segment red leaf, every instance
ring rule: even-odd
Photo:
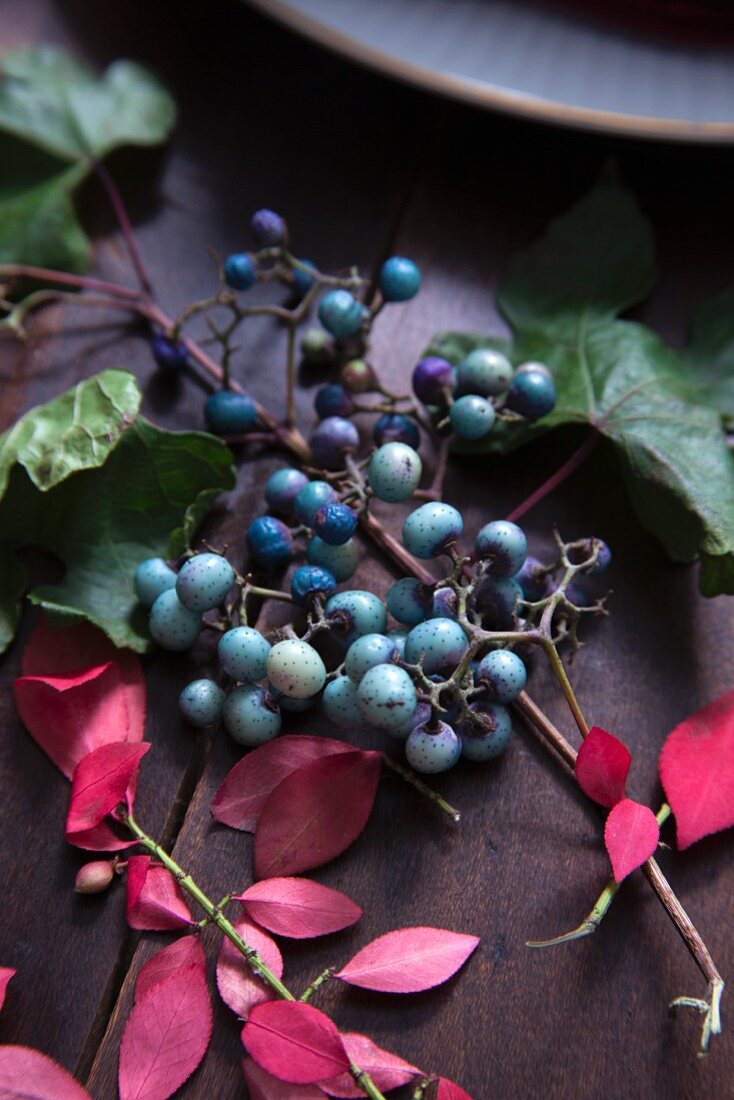
[[[362,1070],[369,1074],[377,1088],[382,1092],[386,1092],[406,1084],[421,1074],[421,1070],[388,1051],[381,1049],[369,1037],[356,1033],[342,1033],[341,1037],[350,1060]],[[322,1090],[330,1096],[340,1098],[359,1098],[364,1096],[364,1091],[358,1088],[351,1074],[348,1072],[321,1084]]]
[[[625,797],[625,786],[631,763],[631,757],[629,751],[616,737],[599,727],[594,726],[589,732],[579,750],[575,766],[577,782],[586,795],[603,806],[610,809]]]
[[[242,1041],[251,1057],[264,1069],[281,1080],[296,1084],[312,1084],[336,1075],[349,1069],[349,1059],[338,1031],[330,1018],[309,1004],[279,1000],[255,1006],[242,1032]]]
[[[303,765],[279,784],[268,799],[260,815],[255,836],[254,857],[256,878],[295,874],[327,862],[344,851],[364,829],[373,805],[381,768],[382,753],[354,750]]]
[[[309,880],[300,878],[270,878],[255,884],[235,899],[243,903],[248,914],[253,920],[274,934],[296,939],[305,939],[335,932],[350,926],[358,921],[362,915],[362,909],[342,893]]]
[[[268,1073],[259,1066],[251,1058],[244,1058],[242,1065],[250,1100],[323,1100],[323,1093],[320,1088],[310,1085],[297,1086],[285,1083]]]
[[[120,1047],[119,1076],[119,1100],[166,1100],[189,1078],[204,1057],[212,1033],[212,1011],[203,967],[198,963],[184,968],[148,989],[136,1002],[126,1023]]]
[[[224,937],[217,960],[216,975],[217,985],[222,999],[233,1012],[244,1020],[256,1005],[273,999],[275,994],[261,978],[256,977],[251,967],[230,940]],[[248,945],[256,950],[264,963],[278,978],[282,977],[284,966],[279,948],[269,936],[246,919],[242,919],[234,923],[234,927]]]
[[[372,990],[397,993],[413,993],[432,988],[448,980],[463,964],[480,943],[479,937],[428,927],[409,927],[390,932],[368,943],[334,976],[349,984]]]
[[[286,777],[306,763],[331,755],[353,751],[353,747],[341,741],[313,736],[287,735],[258,747],[249,753],[232,768],[217,791],[212,802],[211,811],[216,820],[237,829],[254,832],[259,815],[271,793]]]
[[[137,855],[128,860],[127,875],[126,917],[129,927],[140,930],[163,931],[175,931],[193,924],[190,911],[180,887],[171,873],[163,865],[151,863],[151,856]]]
[[[730,691],[681,723],[668,735],[660,756],[659,771],[666,798],[675,816],[678,848],[683,850],[703,837],[734,825],[734,691]]]
[[[472,1100],[472,1097],[462,1088],[453,1082],[445,1078],[440,1078],[438,1084],[438,1089],[436,1095],[436,1100]]]
[[[5,999],[7,987],[10,980],[15,974],[17,970],[10,968],[0,967],[0,1009],[2,1009]]]
[[[1,1045],[0,1050],[0,1099],[5,1100],[91,1100],[90,1094],[61,1066],[40,1052],[23,1046]]]
[[[652,810],[626,797],[613,808],[607,818],[605,829],[605,843],[612,865],[615,881],[620,882],[653,855],[657,847],[659,838],[659,826]]]
[[[181,969],[194,965],[197,965],[204,974],[206,965],[204,952],[198,937],[191,935],[181,937],[168,946],[159,950],[143,966],[137,976],[134,995],[136,1001],[150,989]]]
[[[67,840],[76,846],[98,850],[110,850],[129,846],[137,841],[119,840],[110,825],[102,820],[124,800],[132,803],[140,760],[150,747],[149,743],[134,744],[115,743],[101,746],[83,758],[74,771],[65,835]]]

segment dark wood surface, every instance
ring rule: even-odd
[[[682,341],[693,306],[732,278],[734,156],[730,151],[644,146],[518,124],[432,99],[349,66],[273,26],[231,0],[191,2],[0,0],[2,45],[59,41],[101,66],[121,55],[143,60],[164,75],[181,105],[180,126],[166,154],[118,153],[110,163],[132,211],[141,248],[164,303],[173,310],[208,291],[212,281],[205,245],[224,251],[245,246],[249,212],[266,203],[287,215],[299,251],[328,269],[354,263],[369,273],[392,250],[414,257],[422,267],[425,288],[412,306],[386,311],[375,330],[375,360],[393,379],[405,375],[433,331],[447,327],[502,331],[491,297],[506,260],[591,183],[607,157],[614,155],[653,221],[660,244],[661,287],[638,315],[673,342]],[[435,784],[464,812],[461,828],[453,828],[396,780],[383,780],[371,822],[353,849],[313,876],[352,895],[366,910],[360,926],[323,942],[285,947],[287,981],[299,989],[326,964],[345,960],[360,944],[396,926],[431,924],[479,934],[483,945],[459,977],[433,993],[400,999],[327,986],[320,1003],[344,1028],[361,1030],[424,1068],[456,1079],[475,1097],[590,1100],[595,1097],[723,1098],[734,1095],[734,1032],[726,1030],[704,1063],[696,1061],[698,1018],[665,1016],[672,996],[704,993],[703,981],[640,875],[626,884],[598,935],[555,951],[534,953],[524,943],[571,928],[588,911],[608,873],[598,816],[531,732],[519,727],[504,760],[488,767],[462,765]],[[165,938],[125,930],[123,885],[99,898],[80,898],[71,891],[81,856],[62,840],[68,786],[18,723],[9,689],[32,618],[29,614],[3,668],[0,756],[1,883],[0,964],[17,968],[0,1021],[0,1042],[33,1045],[63,1062],[101,1100],[116,1097],[117,1052],[136,971]],[[613,455],[601,446],[570,482],[526,518],[533,550],[546,548],[554,520],[571,536],[601,534],[613,547],[611,619],[591,626],[571,674],[589,719],[618,733],[634,753],[631,796],[658,804],[657,753],[669,728],[732,684],[731,600],[703,601],[696,593],[695,570],[673,567],[629,512]],[[248,885],[251,872],[250,839],[211,823],[210,797],[239,753],[224,734],[207,739],[181,726],[175,704],[178,691],[210,657],[199,650],[189,657],[156,656],[148,660],[151,750],[143,769],[136,815],[214,895]],[[29,345],[0,344],[0,426],[84,376],[115,363],[135,370],[145,387],[145,413],[166,426],[202,426],[202,390],[192,378],[172,390],[156,379],[144,334],[137,326],[77,310],[48,311]],[[723,834],[682,855],[663,853],[662,864],[726,977],[734,974],[734,838]],[[569,454],[577,438],[570,432],[504,462],[466,461],[453,465],[446,495],[465,511],[468,535],[518,502]],[[180,1096],[242,1097],[238,1022],[218,1005],[212,1050]],[[239,485],[218,510],[208,530],[244,560],[243,529],[260,508],[263,479],[279,460],[239,455]],[[283,340],[273,325],[253,323],[244,333],[236,373],[260,399],[270,404]],[[79,199],[97,246],[95,270],[126,279],[125,257],[103,196],[91,182]],[[571,737],[570,722],[546,670],[536,661],[531,692]],[[354,583],[384,593],[394,573],[383,562],[367,556]],[[298,393],[302,424],[309,425],[316,375],[306,374]],[[324,721],[306,714],[287,723],[294,732],[324,731]]]

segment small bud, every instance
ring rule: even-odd
[[[82,894],[94,894],[103,892],[113,880],[115,871],[115,861],[100,860],[87,863],[80,868],[75,879],[75,892]]]
[[[345,364],[341,373],[341,382],[345,389],[352,393],[364,393],[379,389],[379,383],[373,369],[367,361],[360,359],[354,359]]]

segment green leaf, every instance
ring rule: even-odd
[[[15,635],[20,618],[23,596],[27,587],[28,579],[26,571],[14,553],[6,547],[0,546],[0,570],[2,574],[2,583],[0,587],[0,652],[4,652]]]
[[[683,353],[683,359],[688,371],[691,384],[696,388],[701,400],[718,408],[728,422],[734,421],[734,286],[730,286],[709,301],[703,304],[694,315],[690,341]]]

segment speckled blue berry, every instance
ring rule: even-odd
[[[357,686],[346,676],[338,676],[327,684],[324,690],[322,698],[322,707],[327,717],[338,726],[345,728],[358,728],[364,723],[359,709],[357,695]]]
[[[357,514],[352,508],[339,502],[331,502],[321,507],[314,518],[314,529],[317,535],[325,542],[334,546],[342,545],[349,541],[356,530],[357,522]]]
[[[392,585],[385,596],[388,609],[394,618],[401,623],[412,626],[424,621],[429,615],[432,602],[432,594],[429,588],[414,578],[403,578]]]
[[[465,758],[478,762],[483,762],[497,757],[503,753],[509,741],[512,731],[512,721],[509,711],[503,706],[491,703],[478,702],[470,705],[469,712],[475,716],[475,720],[468,719],[463,722],[461,727],[462,753]]]
[[[365,720],[376,727],[387,731],[401,729],[414,713],[417,705],[417,697],[415,687],[410,676],[404,669],[392,664],[379,664],[370,669],[363,677],[358,687],[357,694],[359,710]]]
[[[303,298],[313,287],[315,280],[314,274],[316,267],[311,261],[304,259],[298,260],[304,267],[294,267],[292,270],[292,287],[294,295],[299,298]]]
[[[269,516],[256,518],[249,526],[246,533],[246,539],[252,559],[258,565],[267,569],[276,569],[282,567],[291,559],[293,552],[293,542],[290,530],[277,518]]]
[[[248,747],[254,747],[274,739],[281,730],[282,721],[279,706],[271,701],[262,687],[254,684],[243,684],[229,693],[224,703],[222,719],[224,726],[232,738],[241,745]]]
[[[162,334],[156,334],[151,339],[151,349],[157,365],[163,372],[174,374],[180,372],[186,365],[188,357],[188,352],[183,344]]]
[[[428,722],[431,716],[431,708],[429,704],[419,702],[415,710],[410,716],[405,719],[401,725],[386,730],[384,731],[397,740],[405,741],[408,737],[414,728]]]
[[[154,602],[150,610],[149,629],[152,639],[165,649],[179,652],[190,648],[197,639],[201,629],[202,617],[200,613],[190,610],[182,605],[173,587],[161,593]]]
[[[176,592],[182,604],[193,611],[203,612],[219,606],[224,600],[235,579],[232,567],[222,555],[211,553],[200,553],[189,558],[181,568],[176,583]]]
[[[359,552],[356,544],[352,539],[340,546],[332,546],[324,542],[319,536],[314,536],[308,543],[306,554],[309,564],[318,565],[328,569],[338,583],[348,580],[355,574],[359,560]]]
[[[537,420],[547,415],[554,409],[557,399],[556,387],[552,377],[546,368],[539,364],[527,364],[517,369],[508,387],[507,406],[513,411],[530,420]]]
[[[315,695],[323,686],[326,676],[326,669],[320,656],[313,647],[297,639],[287,639],[273,645],[267,659],[267,675],[272,684],[283,694],[296,699],[303,699]]]
[[[385,606],[377,596],[367,591],[355,590],[338,593],[330,598],[325,607],[326,616],[332,621],[335,629],[343,631],[349,643],[360,636],[372,633],[384,634],[387,626],[387,614]]]
[[[399,302],[406,301],[414,297],[419,292],[421,281],[420,270],[414,262],[404,257],[394,256],[387,259],[381,267],[379,274],[379,286],[385,301]]]
[[[336,581],[332,573],[320,566],[312,565],[304,565],[295,570],[291,578],[290,589],[294,602],[302,606],[306,606],[313,597],[319,596],[325,599],[332,595],[336,588]]]
[[[322,420],[330,416],[349,417],[353,410],[354,404],[351,396],[344,386],[338,383],[332,383],[320,387],[315,396],[314,403],[315,410],[318,416]]]
[[[451,407],[449,418],[453,431],[459,438],[469,440],[479,440],[490,433],[495,423],[495,413],[493,405],[484,397],[474,394],[459,397]]]
[[[224,672],[234,680],[243,683],[252,683],[266,677],[266,661],[271,648],[270,644],[258,630],[247,626],[240,626],[225,632],[220,638],[217,649],[218,661]]]
[[[254,402],[249,395],[237,393],[229,390],[221,390],[207,397],[204,408],[205,421],[209,430],[214,433],[225,437],[243,434],[253,429],[257,422],[257,410]]]
[[[180,712],[186,722],[199,728],[206,728],[217,724],[221,721],[225,697],[225,693],[215,682],[209,679],[203,678],[191,682],[184,688],[179,697],[178,703]]]
[[[143,606],[150,607],[161,593],[175,587],[177,575],[163,559],[155,557],[142,561],[136,568],[134,575],[134,587],[137,598]]]
[[[391,503],[397,503],[409,499],[420,483],[422,472],[422,462],[416,450],[407,444],[398,442],[391,442],[383,445],[376,450],[370,461],[368,477],[370,486],[378,499]]]
[[[452,727],[447,723],[440,721],[435,724],[424,724],[414,728],[406,741],[405,752],[407,761],[416,771],[426,774],[435,774],[449,770],[457,763],[461,755],[461,741]]]
[[[414,369],[412,377],[412,384],[414,392],[421,402],[427,405],[441,405],[445,400],[446,392],[452,390],[454,382],[454,371],[452,365],[446,360],[440,357],[430,356],[419,361]]]
[[[351,336],[358,331],[362,324],[363,318],[363,305],[349,291],[342,289],[336,289],[325,294],[320,303],[318,313],[319,319],[324,328],[334,336],[341,339]]]
[[[488,578],[481,583],[476,593],[476,607],[486,628],[496,630],[509,630],[515,626],[515,611],[518,601],[522,599],[522,589],[519,583],[512,578]]]
[[[476,537],[475,548],[477,559],[488,562],[488,573],[493,577],[510,577],[518,573],[527,557],[527,539],[522,529],[511,521],[499,520],[490,523],[481,528]]]
[[[333,488],[325,481],[310,481],[299,490],[294,501],[294,508],[296,516],[300,523],[312,528],[317,512],[325,505],[336,499],[336,494]]]
[[[532,556],[528,556],[515,578],[521,586],[524,599],[530,602],[540,601],[548,596],[552,590],[552,583],[548,574],[544,572],[544,565],[540,560]]]
[[[343,467],[346,454],[355,452],[359,445],[359,434],[355,425],[344,417],[330,416],[321,421],[311,434],[309,441],[314,462],[318,466],[328,470],[335,470]]]
[[[306,475],[294,468],[287,467],[276,471],[268,478],[265,488],[265,499],[269,508],[276,513],[289,517],[293,515],[296,496],[303,487],[309,483]]]
[[[586,571],[587,575],[594,576],[600,575],[606,572],[611,563],[612,557],[612,553],[607,543],[602,540],[596,540],[598,544],[597,557],[595,564]]]
[[[377,665],[394,663],[399,656],[398,650],[393,641],[383,634],[369,634],[356,639],[350,646],[346,654],[344,668],[346,674],[357,686],[369,670]]]
[[[478,348],[468,354],[458,367],[456,379],[456,395],[477,394],[484,397],[495,396],[505,392],[513,376],[513,367],[507,357],[500,352],[490,348]]]
[[[497,649],[486,654],[479,663],[474,673],[475,686],[485,688],[486,698],[496,703],[505,704],[514,701],[526,685],[527,675],[525,664],[516,653],[504,649]]]
[[[429,619],[444,618],[456,620],[458,616],[457,597],[453,589],[447,587],[437,588],[433,595]]]
[[[256,274],[255,267],[249,255],[242,252],[230,254],[226,259],[224,265],[224,275],[226,283],[232,288],[239,291],[245,291],[251,288],[256,280]]]
[[[404,660],[405,646],[408,634],[408,630],[400,629],[389,630],[386,636],[393,644],[398,656],[399,660]]]
[[[403,443],[417,450],[420,444],[420,431],[417,424],[413,420],[401,413],[384,413],[375,422],[373,430],[373,436],[375,443],[379,446],[392,442],[398,442]]]
[[[454,507],[443,502],[429,502],[416,509],[405,520],[402,533],[404,545],[414,556],[424,560],[439,556],[460,537],[463,531],[463,520],[459,512]]]
[[[263,207],[254,213],[251,220],[251,229],[254,240],[261,246],[274,246],[283,243],[287,235],[287,226],[285,221],[278,213]]]
[[[434,618],[417,625],[409,632],[405,648],[405,661],[410,664],[417,664],[422,660],[424,672],[428,674],[454,670],[468,649],[468,641],[463,629],[459,623],[451,619],[443,618]]]

